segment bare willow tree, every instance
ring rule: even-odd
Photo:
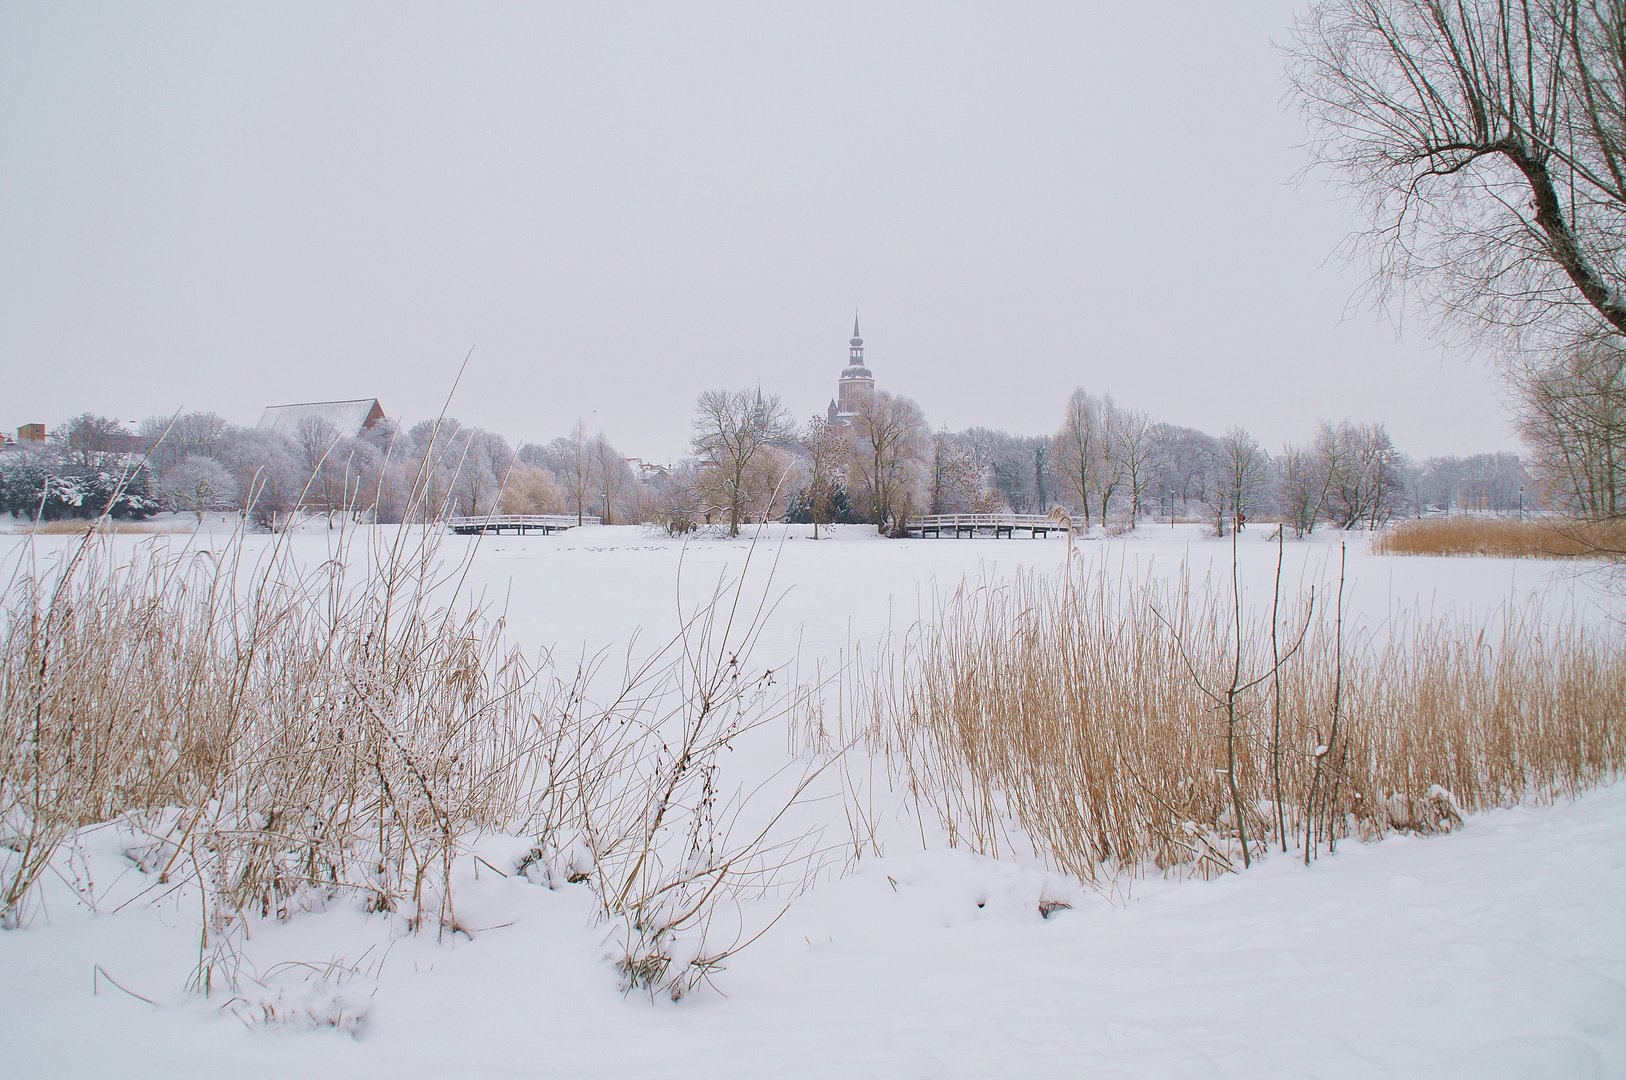
[[[728,503],[730,535],[737,535],[750,493],[749,479],[754,461],[765,448],[793,437],[794,430],[788,414],[777,395],[763,395],[761,390],[705,391],[699,397],[692,425],[694,451],[712,470]]]
[[[1371,266],[1374,298],[1384,304],[1413,293],[1428,304],[1442,330],[1488,333],[1508,345],[1546,348],[1607,331],[1626,334],[1626,3],[1621,0],[1322,0],[1298,20],[1286,51],[1292,91],[1309,124],[1311,158],[1363,202],[1372,226],[1352,237],[1346,254]]]

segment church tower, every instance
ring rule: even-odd
[[[857,314],[855,318],[848,365],[840,375],[837,398],[831,403],[829,412],[831,419],[849,426],[857,414],[862,400],[874,393],[874,379],[864,361],[864,343],[860,333]]]

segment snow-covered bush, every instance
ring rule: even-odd
[[[158,494],[163,503],[173,512],[194,514],[200,523],[207,512],[233,509],[237,507],[237,483],[229,471],[213,458],[191,455],[168,470],[159,485]]]
[[[0,507],[18,517],[52,521],[68,518],[90,519],[105,516],[117,519],[140,520],[160,510],[160,502],[149,495],[149,473],[137,463],[126,467],[76,464],[50,449],[39,451],[11,451],[0,457]]]

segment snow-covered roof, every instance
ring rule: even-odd
[[[326,421],[340,433],[347,436],[356,436],[369,429],[386,416],[376,398],[289,404],[267,407],[257,425],[259,430],[269,430],[288,435],[296,435],[301,420],[307,417],[315,417]]]

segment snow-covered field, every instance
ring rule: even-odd
[[[132,840],[112,827],[89,831],[47,884],[27,928],[0,935],[0,1076],[620,1076],[705,1077],[1398,1076],[1626,1076],[1626,787],[1616,783],[1569,803],[1491,811],[1449,836],[1347,843],[1309,869],[1284,856],[1215,882],[1138,880],[1101,894],[1038,868],[922,845],[919,827],[884,805],[883,854],[839,877],[840,860],[707,989],[676,1003],[622,996],[584,885],[550,891],[490,869],[512,867],[523,841],[488,837],[457,868],[459,915],[473,937],[400,936],[391,920],[340,906],[254,927],[243,970],[260,978],[252,1001],[183,992],[199,947],[196,897],[165,895],[123,853]],[[751,568],[747,591],[775,604],[754,661],[828,670],[930,611],[932,594],[1023,568],[1059,573],[1065,540],[884,540],[857,526],[815,543],[802,527],[748,539],[677,542],[632,528],[591,528],[550,537],[486,537],[472,554],[466,590],[503,613],[512,638],[570,659],[589,651],[655,648],[718,580]],[[1398,611],[1491,617],[1510,606],[1602,624],[1617,610],[1597,578],[1556,562],[1375,557],[1355,535],[1348,538],[1348,609],[1372,629]],[[1081,542],[1079,557],[1110,572],[1229,576],[1231,545],[1163,525],[1123,540]],[[1339,534],[1288,544],[1284,579],[1296,587],[1337,582]],[[1276,550],[1253,533],[1238,544],[1239,565],[1252,602],[1268,604]],[[738,784],[784,763],[785,738],[758,738],[732,767]],[[292,540],[301,558],[323,558],[332,537],[312,528]],[[785,906],[761,901],[746,916],[759,926]],[[295,1022],[263,1024],[267,1004]],[[1041,918],[1040,899],[1072,904]],[[70,541],[41,536],[42,553]]]

